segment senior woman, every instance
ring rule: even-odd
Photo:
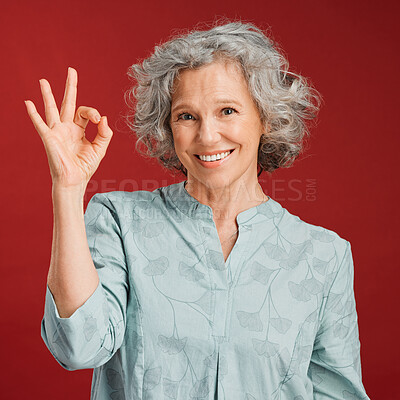
[[[289,166],[301,151],[307,120],[315,116],[318,106],[317,95],[304,78],[288,72],[288,64],[271,40],[254,25],[234,22],[174,38],[158,47],[150,57],[129,69],[136,82],[130,93],[135,101],[135,118],[130,120],[140,143],[147,145],[146,154],[157,158],[166,168],[180,170],[187,177],[184,181],[150,191],[100,193],[93,196],[84,215],[82,203],[86,185],[104,156],[112,134],[106,120],[92,107],[81,107],[75,112],[77,77],[75,69],[69,69],[64,98],[59,115],[48,81],[41,80],[47,123],[38,115],[32,102],[27,101],[27,110],[45,145],[53,179],[54,231],[52,255],[47,284],[42,336],[53,356],[67,370],[94,368],[91,399],[258,399],[368,399],[361,380],[360,349],[353,284],[353,265],[350,243],[331,230],[304,222],[264,193],[258,182],[259,173]],[[84,130],[89,121],[98,124],[98,133],[92,144],[84,137]]]

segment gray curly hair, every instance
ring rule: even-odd
[[[180,161],[175,151],[173,136],[170,123],[171,100],[174,82],[181,70],[194,69],[221,59],[234,62],[240,66],[258,110],[266,132],[261,136],[258,153],[259,176],[263,170],[271,172],[280,167],[290,167],[303,149],[304,139],[309,133],[307,121],[316,117],[321,102],[319,94],[304,77],[288,71],[289,65],[276,43],[257,27],[250,23],[230,22],[221,25],[217,22],[210,30],[196,30],[175,37],[155,48],[153,54],[138,64],[132,65],[128,70],[128,76],[137,83],[125,93],[125,99],[131,112],[126,117],[128,125],[136,134],[136,150],[143,155],[157,158],[164,167],[171,170],[175,168],[187,176],[187,171]],[[143,152],[138,146],[142,143],[147,147]]]

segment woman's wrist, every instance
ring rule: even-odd
[[[52,188],[52,192],[53,198],[56,196],[63,196],[82,197],[82,200],[86,191],[87,183],[83,183],[78,185],[73,185],[67,186],[57,183],[53,182]]]
[[[55,216],[65,215],[69,215],[70,217],[74,215],[83,215],[84,201],[84,196],[86,188],[86,185],[72,186],[67,187],[59,185],[53,184],[52,191],[52,199],[54,212]]]

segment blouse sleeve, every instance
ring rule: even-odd
[[[61,366],[68,370],[73,370],[97,367],[107,362],[114,354],[122,344],[125,330],[127,297],[128,293],[128,276],[118,217],[112,204],[106,196],[100,193],[93,196],[88,205],[84,216],[87,238],[91,255],[99,276],[99,284],[91,296],[69,318],[61,318],[59,314],[51,292],[47,285],[46,291],[44,315],[41,324],[41,335],[48,349]]]
[[[346,249],[337,273],[334,279],[328,294],[324,299],[319,329],[316,336],[308,374],[313,384],[314,400],[336,399],[369,399],[362,382],[360,355],[360,346],[355,299],[353,287],[354,281],[354,269],[350,243],[346,240]]]

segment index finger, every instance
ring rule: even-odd
[[[63,122],[68,120],[73,121],[76,106],[77,90],[77,71],[73,68],[69,66],[68,72],[64,95],[60,111],[60,120]]]

